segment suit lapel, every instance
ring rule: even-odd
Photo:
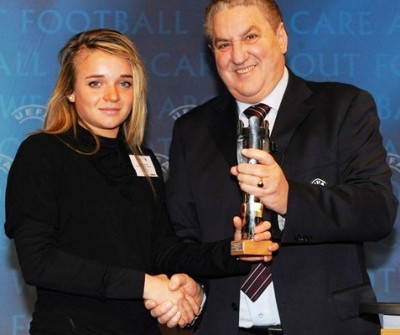
[[[313,108],[306,103],[306,100],[312,95],[312,91],[308,87],[303,80],[295,76],[293,73],[289,72],[289,82],[279,109],[272,133],[271,134],[271,138],[277,145],[279,151],[283,153],[285,152],[293,134],[302,121]]]
[[[299,125],[312,109],[312,107],[306,101],[313,93],[302,79],[289,72],[289,82],[279,109],[272,133],[271,138],[277,145],[280,152],[285,152],[295,131]],[[225,95],[214,105],[212,116],[209,123],[210,136],[215,143],[230,166],[237,164],[236,151],[236,138],[238,117],[236,101],[229,95]]]

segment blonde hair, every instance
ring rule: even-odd
[[[117,31],[109,29],[95,29],[80,33],[70,38],[58,54],[58,58],[60,65],[60,71],[54,89],[48,102],[43,131],[47,133],[56,134],[63,133],[72,128],[76,134],[76,126],[79,118],[74,105],[68,101],[67,96],[73,92],[76,78],[76,60],[81,51],[85,49],[92,50],[100,50],[122,58],[128,59],[132,67],[133,79],[133,104],[131,113],[121,126],[126,142],[133,154],[137,154],[141,153],[140,147],[143,141],[147,114],[147,81],[144,66],[139,54],[133,42],[126,36]],[[96,135],[91,132],[96,141],[96,148],[94,152],[98,150],[99,143]]]
[[[278,5],[274,0],[212,0],[206,9],[204,19],[204,31],[206,36],[211,43],[213,38],[212,29],[212,20],[215,14],[219,11],[232,8],[238,6],[257,6],[265,14],[267,21],[275,31],[283,21],[283,17]]]

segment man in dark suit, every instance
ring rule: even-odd
[[[282,243],[270,266],[273,281],[254,303],[240,289],[240,277],[210,280],[205,312],[195,334],[209,335],[264,334],[307,335],[366,335],[379,334],[380,325],[376,318],[359,314],[359,302],[375,300],[365,264],[363,242],[380,240],[389,233],[395,220],[397,203],[391,187],[391,172],[385,160],[386,154],[379,131],[379,122],[375,104],[370,94],[353,86],[339,83],[318,83],[306,81],[294,75],[285,65],[288,38],[278,6],[273,0],[213,0],[206,11],[205,27],[215,59],[218,72],[229,93],[215,98],[184,115],[175,124],[170,153],[170,174],[167,184],[167,202],[176,233],[188,240],[213,241],[232,235],[231,217],[240,214],[242,191],[257,196],[271,213],[274,237]],[[256,159],[258,164],[236,164],[236,127],[238,120],[247,121],[242,112],[248,107],[262,102],[271,107],[267,116],[272,140],[278,149],[271,154],[255,149],[244,150],[243,155]]]

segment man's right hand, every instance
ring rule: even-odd
[[[168,290],[172,293],[182,295],[182,298],[174,301],[170,300],[164,301],[152,299],[145,299],[145,307],[150,310],[151,315],[157,319],[159,323],[167,325],[167,327],[172,328],[178,326],[182,328],[193,322],[200,312],[200,305],[203,299],[204,292],[199,284],[186,274],[175,274],[170,278],[168,285]],[[161,275],[164,280],[167,276]]]

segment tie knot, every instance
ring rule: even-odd
[[[263,120],[265,120],[264,119],[270,110],[272,108],[266,104],[260,103],[259,104],[248,107],[244,112],[245,116],[249,118],[253,116],[255,116],[260,119]]]

